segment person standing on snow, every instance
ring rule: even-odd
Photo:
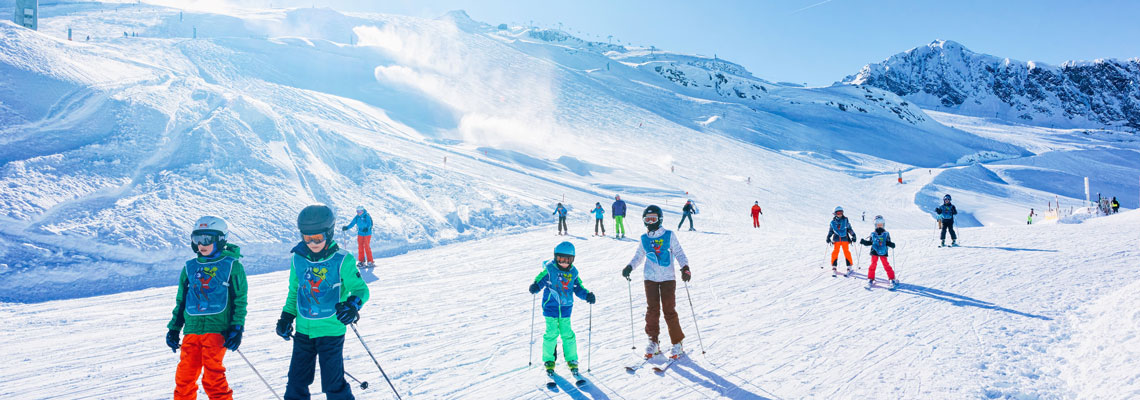
[[[1120,205],[1117,200],[1114,196],[1111,201],[1111,207],[1114,214],[1118,212]]]
[[[833,219],[830,223],[827,238],[827,243],[834,246],[831,256],[831,262],[833,269],[833,275],[837,273],[837,265],[839,252],[842,249],[845,258],[848,275],[851,271],[852,259],[849,247],[849,243],[854,241],[856,236],[848,220],[844,215],[843,208],[837,206],[833,213]]]
[[[358,254],[360,258],[357,263],[357,268],[375,268],[373,260],[372,252],[370,247],[371,233],[373,222],[369,214],[362,205],[357,207],[356,211],[356,215],[348,226],[343,227],[341,231],[347,231],[355,226],[357,229]]]
[[[1034,209],[1031,208],[1031,210],[1028,216],[1027,223],[1027,225],[1031,225],[1033,220],[1033,218],[1035,215]]]
[[[952,246],[957,246],[956,239],[956,233],[953,228],[954,221],[954,217],[957,213],[956,208],[951,202],[951,196],[947,193],[943,198],[943,204],[935,209],[935,212],[939,217],[941,229],[941,248],[946,246],[945,242],[947,231],[949,231],[952,241]]]
[[[558,235],[564,235],[568,234],[568,231],[566,223],[567,209],[561,204],[563,203],[558,203],[552,215],[558,215]]]
[[[615,221],[615,238],[619,239],[625,237],[625,232],[623,220],[626,214],[626,204],[620,197],[620,195],[615,195],[615,200],[612,205],[612,217]]]
[[[884,268],[892,285],[891,290],[897,288],[898,282],[895,278],[894,272],[888,261],[888,248],[895,248],[895,243],[891,241],[890,233],[885,230],[885,220],[881,215],[874,218],[875,230],[870,234],[869,239],[862,239],[859,243],[865,246],[871,246],[871,264],[868,271],[868,289],[873,285],[878,262],[882,262]]]
[[[751,208],[751,214],[753,221],[754,228],[759,228],[759,218],[758,220],[759,215],[762,215],[762,211],[759,205],[757,200]]]
[[[599,228],[601,229],[601,235],[605,236],[604,224],[603,223],[605,214],[604,209],[598,201],[595,207],[592,211],[595,217],[595,227],[594,225],[595,232],[594,236],[597,236]]]
[[[693,205],[692,200],[688,200],[683,208],[683,214],[680,222],[677,229],[681,229],[682,226],[687,218],[690,224],[689,231],[694,231],[692,215],[696,213],[696,209]]]
[[[556,246],[553,259],[543,263],[543,269],[535,278],[529,287],[529,292],[534,295],[543,290],[542,310],[546,325],[546,330],[543,336],[542,359],[548,374],[552,374],[555,366],[557,341],[561,336],[563,344],[563,354],[569,368],[574,375],[578,375],[578,358],[575,334],[569,325],[575,295],[590,304],[595,304],[596,296],[585,288],[573,263],[575,256],[575,249],[571,242],[565,241]]]
[[[305,207],[299,214],[297,222],[302,240],[292,250],[287,298],[276,327],[276,334],[288,341],[294,338],[285,398],[305,400],[310,398],[309,386],[313,382],[316,365],[319,356],[321,379],[321,388],[328,400],[353,400],[350,385],[346,382],[343,365],[343,349],[346,326],[358,320],[360,307],[369,300],[370,293],[356,266],[356,261],[352,254],[340,248],[334,240],[335,218],[331,209],[322,203]],[[296,334],[293,333],[293,323],[296,318]]]
[[[683,266],[680,268],[682,280],[687,282],[692,278],[687,259],[675,233],[662,228],[663,216],[662,210],[657,205],[650,205],[643,213],[643,220],[648,232],[642,236],[634,256],[627,266],[622,270],[623,277],[629,280],[634,267],[644,261],[644,285],[646,294],[647,306],[645,331],[649,338],[645,357],[650,358],[660,353],[659,337],[660,331],[660,318],[663,311],[672,344],[671,358],[680,357],[684,352],[682,344],[684,336],[675,307],[676,297],[676,281],[674,265],[679,264]]]
[[[190,245],[197,257],[187,261],[181,271],[173,316],[168,324],[167,345],[175,352],[181,348],[180,361],[176,369],[174,400],[197,399],[197,379],[202,375],[202,386],[210,399],[233,399],[233,393],[227,382],[223,360],[226,349],[237,350],[240,344],[247,310],[247,283],[244,268],[238,260],[241,256],[239,246],[227,242],[228,226],[224,219],[206,215],[197,220],[192,231]],[[186,333],[180,346],[180,331]]]

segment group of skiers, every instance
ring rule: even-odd
[[[626,214],[626,203],[621,199],[620,195],[615,195],[615,199],[611,206],[612,217],[614,220],[615,239],[620,239],[626,237],[624,225],[624,218]],[[569,212],[567,208],[561,203],[557,203],[554,210],[551,215],[557,216],[557,227],[558,235],[568,235],[568,228],[566,223],[566,219]],[[594,232],[594,236],[605,236],[605,226],[603,222],[605,214],[605,210],[602,206],[600,202],[596,202],[594,208],[589,212],[595,216]],[[682,208],[682,217],[678,227],[679,230],[687,219],[689,222],[689,231],[694,231],[692,215],[700,212],[690,198]],[[758,211],[758,205],[753,209]]]
[[[369,246],[371,219],[362,206],[357,209],[357,215],[345,230],[357,226],[359,252],[367,254],[368,264],[360,263],[334,240],[335,216],[328,206],[319,204],[306,207],[298,214],[297,227],[302,240],[292,249],[287,294],[275,331],[285,341],[294,341],[285,394],[285,399],[308,399],[319,358],[322,390],[328,399],[354,399],[343,370],[343,350],[346,327],[358,319],[360,310],[369,298],[369,290],[358,269],[362,265],[373,266]],[[190,237],[195,257],[187,261],[181,271],[173,316],[167,326],[166,344],[174,351],[181,351],[175,379],[174,399],[197,399],[198,378],[210,399],[233,399],[233,393],[226,380],[223,360],[226,350],[237,351],[241,343],[247,310],[247,284],[239,247],[228,242],[229,226],[223,218],[205,215],[196,221]]]
[[[895,243],[891,239],[890,234],[885,229],[885,220],[883,216],[879,215],[874,217],[875,230],[866,238],[859,240],[859,244],[871,247],[870,253],[872,257],[868,272],[867,289],[871,288],[874,284],[877,264],[881,262],[891,284],[890,290],[897,288],[898,282],[888,259],[889,249],[895,247]],[[851,275],[853,263],[848,243],[855,242],[857,237],[849,221],[844,215],[843,207],[836,207],[829,225],[826,241],[832,248],[831,257],[832,275],[837,276],[838,257],[841,250],[843,252],[847,269],[845,275]]]

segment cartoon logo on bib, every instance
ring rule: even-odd
[[[306,271],[305,279],[310,286],[309,297],[314,304],[320,304],[320,286],[324,281],[328,271],[326,267],[315,266]]]
[[[660,256],[662,252],[662,246],[665,240],[661,239],[653,239],[652,242],[652,246],[654,253],[658,256]]]
[[[217,266],[207,266],[199,269],[195,274],[195,279],[197,279],[199,284],[194,287],[196,294],[200,300],[197,304],[198,311],[206,311],[209,304],[209,294],[211,291],[211,280],[215,277],[218,270]]]

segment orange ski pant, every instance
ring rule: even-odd
[[[184,336],[181,347],[180,359],[175,376],[176,386],[173,398],[177,400],[197,400],[198,377],[202,375],[202,386],[210,400],[232,400],[233,394],[226,379],[223,359],[225,354],[224,339],[220,333],[209,333],[207,334],[189,334]]]

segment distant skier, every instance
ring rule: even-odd
[[[649,338],[645,358],[650,358],[660,353],[659,337],[660,331],[660,316],[663,311],[672,344],[671,358],[678,358],[684,353],[682,343],[684,336],[675,307],[676,281],[674,263],[682,265],[680,269],[682,280],[687,282],[692,278],[687,258],[676,236],[672,231],[662,228],[663,216],[662,210],[657,205],[651,205],[643,211],[643,220],[648,232],[642,235],[634,257],[622,271],[622,276],[629,280],[633,269],[644,261],[644,285],[646,294],[647,306],[645,331]]]
[[[864,222],[865,222],[865,213],[866,215],[865,211],[862,211],[861,217],[861,221]]]
[[[680,222],[677,229],[681,229],[681,228],[687,218],[690,226],[688,230],[690,231],[694,231],[692,215],[697,212],[692,202],[692,200],[688,200],[683,208],[683,214]]]
[[[891,290],[897,288],[898,282],[895,278],[894,272],[888,261],[888,248],[895,248],[895,243],[891,241],[890,233],[885,230],[885,219],[881,216],[874,217],[875,230],[870,234],[869,239],[864,239],[860,240],[860,244],[867,246],[871,246],[871,264],[868,271],[868,288],[872,287],[875,277],[878,262],[882,262],[884,268],[892,285]]]
[[[327,205],[318,204],[305,207],[298,215],[297,224],[302,240],[292,250],[287,297],[276,327],[276,334],[287,341],[292,340],[293,346],[285,394],[285,399],[310,399],[309,387],[312,383],[319,357],[322,391],[327,399],[353,399],[350,386],[345,379],[343,360],[343,349],[346,326],[359,319],[359,311],[370,295],[369,288],[361,277],[352,254],[340,248],[333,238],[335,227],[334,213]],[[292,329],[296,320],[296,334]]]
[[[237,350],[240,344],[247,310],[247,283],[244,268],[238,260],[241,256],[239,246],[227,242],[228,226],[224,219],[212,216],[203,216],[196,221],[190,237],[190,245],[197,257],[187,261],[181,270],[173,315],[168,325],[167,344],[174,352],[181,349],[180,360],[176,370],[174,400],[197,399],[198,379],[202,376],[202,386],[210,399],[232,399],[233,393],[227,382],[223,360],[226,349]],[[180,345],[179,331],[185,333]]]
[[[1033,222],[1033,218],[1035,215],[1034,209],[1031,208],[1031,210],[1028,216],[1027,223],[1027,225],[1031,225]]]
[[[357,268],[373,268],[375,267],[370,246],[371,233],[373,222],[369,214],[362,205],[356,208],[357,215],[352,219],[350,224],[342,228],[342,231],[347,231],[355,226],[357,229],[358,254],[360,258],[357,263]]]
[[[759,228],[759,215],[762,215],[762,211],[759,205],[757,200],[751,208],[751,214],[753,222],[754,228]]]
[[[615,200],[611,207],[612,213],[612,217],[615,221],[615,238],[625,238],[624,219],[626,212],[626,203],[621,199],[620,195],[615,195]]]
[[[546,326],[543,341],[542,359],[547,373],[551,374],[555,366],[555,350],[557,346],[557,339],[561,336],[563,344],[563,355],[571,372],[576,376],[578,375],[578,357],[575,334],[571,328],[570,319],[575,295],[590,304],[595,304],[596,296],[584,287],[577,269],[573,264],[575,257],[575,249],[572,243],[565,241],[556,246],[553,259],[543,262],[543,269],[535,278],[529,287],[529,292],[535,294],[542,290],[543,294],[541,303]]]
[[[594,236],[597,236],[600,227],[602,237],[605,236],[605,231],[603,222],[605,213],[604,209],[598,201],[595,207],[592,211],[595,217],[595,225],[594,227],[595,231]]]
[[[1111,201],[1111,207],[1114,214],[1118,212],[1120,205],[1115,196],[1114,196]]]
[[[837,263],[840,250],[844,252],[848,275],[851,271],[852,259],[849,247],[849,243],[854,241],[857,237],[843,211],[842,207],[837,206],[833,213],[833,218],[829,225],[829,229],[827,237],[827,243],[833,245],[831,257],[831,262],[833,269],[833,275],[837,274]]]
[[[567,224],[566,226],[567,209],[561,204],[563,203],[558,203],[552,215],[558,215],[558,235],[564,235],[568,234]]]
[[[953,228],[954,221],[954,217],[957,213],[956,208],[951,202],[951,196],[947,193],[943,198],[943,204],[935,209],[935,213],[939,216],[941,231],[941,243],[940,247],[946,247],[945,240],[947,231],[949,231],[952,241],[951,246],[958,246],[956,242],[956,233]]]

